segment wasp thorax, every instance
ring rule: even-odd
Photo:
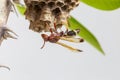
[[[36,32],[47,31],[55,25],[53,24],[56,24],[56,28],[61,28],[64,23],[68,21],[67,20],[69,17],[69,12],[77,6],[79,5],[79,1],[77,0],[24,0],[27,8],[25,13],[26,19],[28,19],[30,22],[30,26],[29,28]]]

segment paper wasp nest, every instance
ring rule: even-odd
[[[49,31],[50,28],[54,27],[54,24],[56,24],[56,28],[58,28],[62,27],[62,25],[66,22],[67,22],[68,17],[69,19],[69,12],[74,8],[79,5],[79,0],[24,0],[27,8],[25,13],[26,17],[26,20],[27,18],[30,22],[30,24],[29,28],[36,32],[47,31]]]

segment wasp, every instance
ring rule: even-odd
[[[44,47],[45,43],[46,42],[55,43],[69,49],[69,50],[77,52],[82,52],[82,50],[75,48],[72,47],[68,45],[61,42],[59,41],[62,40],[63,40],[71,42],[80,43],[85,41],[81,38],[76,38],[76,35],[79,34],[80,30],[81,29],[71,30],[68,31],[68,28],[65,32],[63,31],[58,32],[56,29],[57,28],[52,29],[54,28],[50,28],[50,30],[51,34],[49,35],[45,34],[41,34],[42,37],[44,41],[43,47],[42,45],[41,49]],[[55,27],[57,26],[53,26]]]

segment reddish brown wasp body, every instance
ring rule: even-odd
[[[51,34],[49,35],[45,34],[41,34],[42,38],[44,39],[44,43],[42,47],[40,48],[43,48],[45,44],[45,42],[55,43],[67,48],[73,51],[83,52],[82,51],[82,50],[77,49],[67,45],[63,43],[59,42],[59,40],[66,40],[66,41],[79,43],[85,41],[83,39],[79,38],[75,38],[76,34],[80,32],[80,30],[78,29],[74,30],[76,31],[72,30],[68,31],[68,29],[64,32],[65,31],[58,32],[55,25],[54,24],[54,28],[55,29],[51,28],[50,29]]]

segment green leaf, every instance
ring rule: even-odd
[[[80,29],[80,34],[77,34],[80,36],[93,46],[99,51],[103,54],[105,55],[105,54],[100,45],[98,41],[93,34],[80,23],[74,18],[72,17],[70,18],[69,18],[68,22],[69,20],[69,28],[74,30],[75,29]]]
[[[26,7],[22,5],[18,4],[16,4],[17,9],[21,15],[24,15],[24,13],[26,9]]]
[[[103,10],[114,10],[120,8],[120,0],[79,0],[86,4],[95,8]]]

